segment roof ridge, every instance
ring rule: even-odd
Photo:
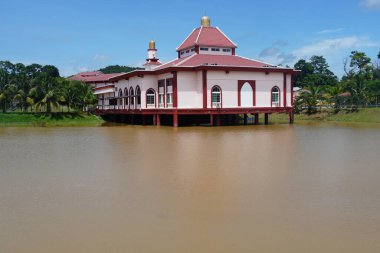
[[[199,38],[202,31],[203,26],[201,26],[197,37],[195,41],[195,44],[197,44]]]
[[[174,65],[175,66],[179,66],[179,65],[184,63],[195,56],[196,55],[197,55],[195,52],[194,54],[188,57],[184,58],[185,59],[181,61]]]
[[[165,68],[166,66],[167,65],[168,65],[174,62],[180,58],[175,58],[177,59],[174,59],[161,65],[159,65],[153,68],[152,70],[154,70],[160,68]]]
[[[221,33],[223,34],[221,35],[224,35],[231,43],[237,47],[237,43],[236,45],[226,34],[223,33],[225,32],[221,31],[221,30],[218,26],[214,27]]]
[[[181,45],[176,48],[177,51],[185,42],[193,33],[197,28],[195,28],[191,31],[193,32],[189,32],[191,33],[184,39],[186,40],[182,40],[184,41],[180,44]]]

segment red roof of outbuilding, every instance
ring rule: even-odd
[[[235,48],[238,46],[230,40],[218,27],[203,27],[203,26],[193,30],[193,31],[177,49],[177,51],[192,47],[196,45],[203,46],[213,46],[218,47]]]
[[[121,73],[103,74],[102,72],[98,71],[93,71],[95,72],[85,72],[79,73],[73,76],[69,77],[69,79],[74,80],[82,81],[87,83],[100,82],[107,82],[111,80],[109,79],[122,75],[126,74],[125,73]]]

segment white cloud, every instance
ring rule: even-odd
[[[380,9],[380,0],[362,0],[361,3],[361,5],[368,9],[372,10],[375,9]]]
[[[335,29],[330,29],[322,30],[316,33],[319,34],[324,34],[337,33],[344,30],[343,28],[339,28]]]
[[[378,43],[372,42],[368,38],[364,37],[350,36],[352,37],[345,37],[333,39],[328,39],[309,45],[302,47],[293,51],[293,54],[300,58],[309,57],[313,55],[324,55],[326,56],[330,54],[335,54],[343,50],[348,49],[352,50],[364,47],[371,47],[378,46]]]
[[[279,64],[292,66],[300,59],[304,59],[308,60],[312,55],[321,55],[325,57],[330,66],[332,71],[339,76],[342,76],[343,72],[343,62],[345,58],[349,56],[350,52],[354,50],[358,50],[362,51],[372,47],[379,47],[380,44],[372,41],[366,37],[351,36],[349,37],[345,37],[318,41],[312,44],[306,45],[289,52],[277,47],[270,47],[262,50],[259,56],[260,59],[266,62],[274,64]]]
[[[96,54],[93,58],[94,61],[107,61],[109,58],[109,56],[101,54]]]

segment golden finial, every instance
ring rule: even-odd
[[[201,26],[206,27],[210,27],[211,23],[210,18],[207,16],[203,16],[201,19]]]
[[[156,49],[155,46],[155,41],[153,40],[152,39],[149,43],[149,49]]]

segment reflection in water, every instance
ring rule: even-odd
[[[305,126],[276,125],[209,128],[186,128],[126,126],[91,128],[0,128],[0,252],[170,252],[380,252],[380,211],[379,127],[353,127],[325,125]]]

